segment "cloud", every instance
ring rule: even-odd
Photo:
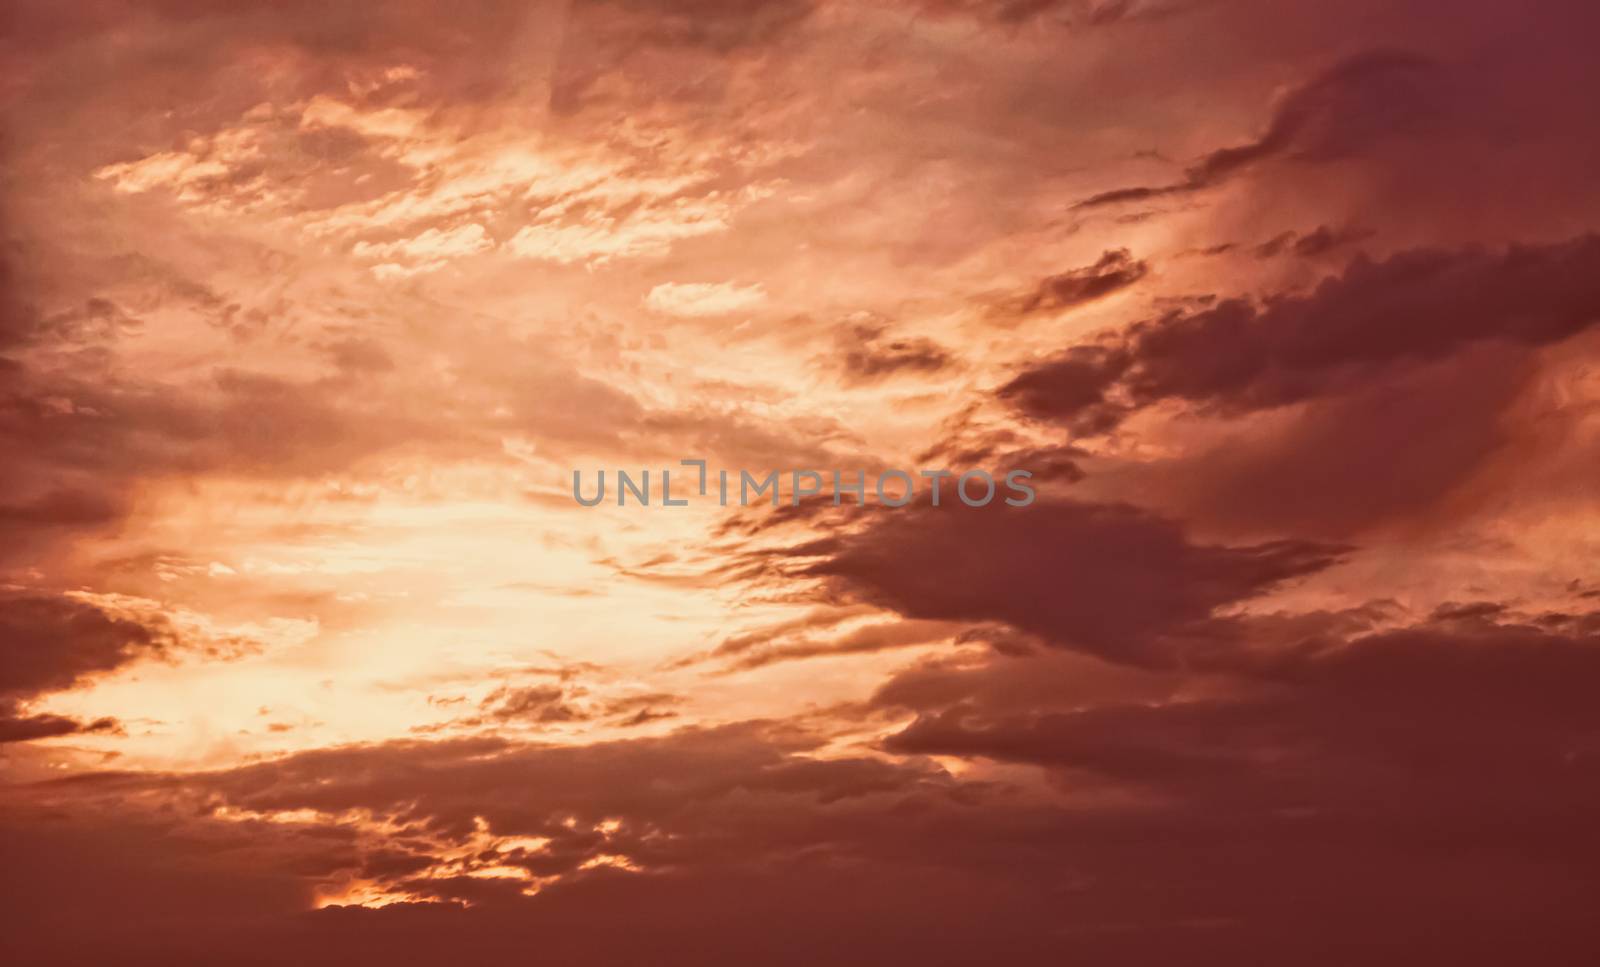
[[[679,44],[725,52],[742,46],[771,43],[793,30],[812,13],[816,5],[814,0],[755,0],[749,3],[738,0],[612,0],[608,2],[584,2],[576,13],[581,24],[590,12],[583,7],[593,7],[596,13],[611,8],[635,19],[635,30],[655,43]]]
[[[887,650],[944,643],[956,638],[964,630],[961,625],[943,621],[878,621],[840,629],[835,624],[849,616],[849,608],[843,614],[811,617],[729,637],[701,659],[720,661],[727,670],[751,670],[780,662],[819,657],[832,657],[868,654]]]
[[[1251,251],[1256,257],[1264,259],[1273,258],[1288,252],[1303,258],[1312,258],[1371,236],[1371,231],[1350,227],[1336,229],[1323,225],[1304,235],[1292,230],[1285,231],[1253,247]],[[1216,250],[1206,254],[1219,254]]]
[[[560,4],[358,2],[62,4],[20,0],[7,10],[3,151],[11,178],[0,249],[0,769],[6,951],[15,962],[258,965],[544,960],[566,964],[1351,964],[1591,964],[1596,837],[1595,588],[1572,578],[1592,556],[1597,261],[1593,126],[1575,122],[1594,83],[1594,5],[1562,0],[1511,17],[1490,0],[1428,5],[992,0],[819,4],[805,0],[581,0]],[[577,511],[562,491],[571,466],[673,466],[686,455],[731,468],[950,466],[1032,469],[1041,499],[1030,508],[938,508]],[[1203,205],[1248,181],[1248,205]],[[1172,210],[1111,211],[1141,198]]]
[[[937,14],[963,13],[1010,26],[1048,19],[1078,29],[1100,28],[1127,21],[1166,16],[1184,8],[1182,4],[1167,3],[1162,0],[922,0],[922,6]]]
[[[1543,476],[1537,468],[1550,447],[1518,446],[1517,421],[1510,417],[1540,382],[1537,360],[1513,357],[1503,345],[1485,344],[1442,361],[1354,388],[1338,397],[1229,425],[1217,439],[1195,444],[1144,472],[1132,472],[1122,483],[1130,499],[1147,499],[1191,519],[1250,533],[1291,534],[1342,540],[1388,526],[1417,533],[1462,525],[1478,504],[1476,481],[1499,466],[1519,475]]]
[[[130,964],[169,960],[179,944],[240,963],[308,962],[467,951],[478,957],[537,944],[580,963],[620,965],[677,944],[715,962],[757,955],[778,964],[919,962],[954,965],[979,948],[1020,964],[1057,963],[1062,954],[1229,963],[1253,950],[1284,958],[1303,948],[1304,932],[1332,916],[1351,921],[1358,940],[1411,956],[1485,965],[1541,939],[1553,952],[1582,949],[1588,828],[1597,786],[1569,757],[1595,717],[1570,677],[1553,712],[1527,731],[1500,731],[1472,705],[1534,695],[1553,677],[1588,672],[1580,626],[1539,632],[1494,619],[1440,617],[1435,635],[1477,637],[1477,655],[1456,661],[1445,639],[1404,643],[1359,640],[1260,669],[1261,692],[1122,702],[1104,692],[1088,707],[1035,706],[1045,691],[997,688],[981,700],[926,713],[889,741],[908,758],[812,757],[816,741],[751,724],[572,749],[487,742],[398,743],[311,752],[199,776],[116,776],[36,787],[0,820],[32,819],[35,836],[4,838],[8,861],[49,855],[10,902],[21,926],[10,938],[16,950],[85,958],[111,947]],[[1055,789],[957,778],[921,758],[923,752],[971,762],[1001,758],[1059,778]],[[316,891],[328,900],[386,895],[409,899],[384,908],[302,911],[299,898]],[[134,897],[84,892],[85,870],[110,866]],[[155,912],[205,911],[182,938],[147,926]],[[1420,702],[1413,686],[1443,672],[1447,703]],[[707,931],[693,916],[708,904],[734,914],[725,930]],[[1334,943],[1303,963],[1344,964],[1354,948]],[[130,803],[91,821],[84,807],[94,801]],[[1038,659],[1006,659],[1024,684]],[[70,792],[77,808],[38,822]]]
[[[941,691],[911,680],[886,686],[878,700],[920,705],[919,719],[887,741],[890,749],[910,753],[988,757],[1069,772],[1086,771],[1176,797],[1195,809],[1267,810],[1299,800],[1329,824],[1363,824],[1372,795],[1386,797],[1385,819],[1401,837],[1406,823],[1427,818],[1465,838],[1482,834],[1480,823],[1495,815],[1543,813],[1555,787],[1568,804],[1600,797],[1600,784],[1562,764],[1563,755],[1583,756],[1600,723],[1578,687],[1600,659],[1597,616],[1591,613],[1518,615],[1497,604],[1441,609],[1419,622],[1373,628],[1381,609],[1355,614],[1264,619],[1249,648],[1216,654],[1201,665],[1219,676],[1209,693],[1185,698],[1170,682],[1165,697],[1152,682],[1123,700],[1104,697],[1085,706],[1039,689],[1029,695],[1034,707],[1017,708],[1013,692],[990,687],[998,669],[984,666],[948,671]],[[998,659],[1022,675],[1029,659]]]
[[[1286,95],[1274,111],[1264,133],[1255,141],[1211,152],[1187,167],[1182,181],[1160,186],[1134,186],[1100,192],[1075,204],[1079,210],[1196,192],[1213,186],[1266,161],[1285,158],[1306,162],[1326,162],[1355,154],[1374,143],[1409,131],[1430,111],[1427,83],[1437,68],[1425,57],[1405,51],[1375,50],[1346,58]]]
[[[493,249],[494,245],[481,225],[474,223],[447,230],[432,227],[413,237],[382,243],[357,242],[351,252],[358,257],[389,260],[400,257],[410,261],[409,265],[386,261],[374,266],[373,271],[381,277],[403,276],[442,268],[448,261]]]
[[[822,579],[839,594],[898,612],[905,617],[940,621],[1003,622],[1055,644],[1136,664],[1159,666],[1180,660],[1185,650],[1210,648],[1227,629],[1210,621],[1217,610],[1330,566],[1342,551],[1336,546],[1290,541],[1235,547],[1191,543],[1177,523],[1129,506],[1040,499],[1028,507],[968,507],[948,500],[938,508],[922,504],[883,513],[861,529],[789,547],[783,553],[797,575]]]
[[[950,352],[938,343],[926,337],[888,337],[886,325],[856,324],[842,328],[836,338],[837,350],[824,361],[837,361],[847,384],[856,385],[873,382],[903,374],[935,375],[953,368],[956,363]]]
[[[702,317],[732,314],[755,308],[766,301],[767,296],[760,283],[742,286],[730,283],[662,283],[653,287],[642,300],[648,309],[668,315],[684,317]]]
[[[0,594],[0,700],[0,743],[11,743],[76,734],[120,732],[121,726],[114,718],[102,716],[87,722],[61,715],[31,712],[27,707],[39,696],[76,687],[95,677],[142,659],[167,657],[180,644],[175,630],[158,620],[142,622],[127,616],[112,614],[79,597],[13,589]]]
[[[504,244],[507,251],[517,257],[566,265],[581,262],[601,264],[617,259],[641,258],[665,255],[677,242],[727,231],[734,214],[760,192],[728,193],[713,191],[699,197],[669,197],[642,204],[624,203],[613,214],[591,211],[576,219],[551,218],[521,228]]]
[[[79,734],[120,733],[123,727],[115,718],[103,717],[87,722],[52,714],[26,715],[18,713],[15,706],[0,702],[0,744]]]
[[[1293,240],[1292,249],[1295,255],[1308,258],[1319,256],[1333,250],[1371,236],[1372,232],[1354,227],[1333,228],[1323,225]]]
[[[1032,418],[1063,424],[1081,433],[1104,432],[1132,412],[1168,399],[1233,413],[1270,408],[1348,392],[1396,369],[1442,359],[1480,341],[1496,340],[1521,348],[1559,342],[1588,328],[1600,315],[1600,237],[1588,235],[1557,243],[1518,245],[1499,251],[1480,248],[1407,250],[1376,261],[1360,255],[1340,274],[1326,278],[1308,293],[1275,296],[1257,305],[1236,298],[1138,323],[1103,343],[1077,347],[1029,368],[999,389],[999,394]]]
[[[1095,263],[1045,278],[1031,291],[994,305],[992,312],[997,318],[1012,319],[1043,313],[1063,311],[1089,303],[1132,286],[1147,275],[1149,266],[1143,261],[1134,259],[1126,249],[1106,250]]]
[[[65,689],[93,675],[106,672],[141,657],[165,655],[175,643],[170,630],[158,625],[149,625],[109,613],[90,603],[68,595],[50,595],[12,591],[0,596],[0,639],[8,643],[0,663],[0,697],[20,698]]]
[[[569,704],[567,690],[557,685],[539,685],[515,688],[503,687],[493,692],[480,703],[489,716],[502,721],[523,720],[540,723],[551,723],[577,721],[587,717],[583,712]]]

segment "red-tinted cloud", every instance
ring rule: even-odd
[[[1600,318],[1600,237],[1586,236],[1548,245],[1518,245],[1505,250],[1407,251],[1378,261],[1359,256],[1340,274],[1326,278],[1308,293],[1280,295],[1258,304],[1236,299],[1135,324],[1118,338],[1073,349],[1031,368],[1002,387],[999,393],[1032,417],[1064,424],[1080,432],[1103,432],[1132,411],[1168,400],[1232,412],[1275,407],[1348,392],[1403,368],[1445,357],[1479,341],[1498,340],[1520,349],[1569,339]]]

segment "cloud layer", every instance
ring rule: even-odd
[[[348,964],[522,960],[575,964],[1593,964],[1599,804],[1600,555],[1600,234],[1594,4],[1069,0],[576,0],[570,3],[22,3],[0,32],[0,489],[0,855],[7,961],[31,964]],[[1031,473],[1034,502],[971,507],[924,479],[903,508],[825,492],[799,504],[721,506],[714,474],[808,469],[871,478],[889,469]],[[599,470],[671,475],[688,506],[577,506],[569,483]]]

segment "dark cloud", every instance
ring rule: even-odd
[[[1352,227],[1338,228],[1322,225],[1308,233],[1302,234],[1292,230],[1283,232],[1253,247],[1252,252],[1258,258],[1271,258],[1290,252],[1302,258],[1312,258],[1371,236],[1371,231]],[[1206,254],[1217,254],[1225,249],[1208,250]]]
[[[1048,277],[1040,282],[1032,291],[1001,302],[993,307],[992,314],[1003,319],[1012,319],[1040,313],[1061,311],[1089,303],[1135,284],[1148,273],[1148,264],[1133,258],[1127,249],[1106,250],[1095,263]]]
[[[0,597],[0,639],[4,650],[0,657],[0,697],[20,698],[65,689],[93,675],[109,671],[140,657],[165,655],[176,643],[171,630],[110,615],[97,607],[70,597],[12,592]]]
[[[109,614],[93,605],[64,595],[11,591],[0,596],[0,744],[75,734],[120,732],[121,726],[114,718],[102,717],[87,722],[59,715],[28,712],[25,705],[37,696],[74,687],[93,677],[142,658],[167,656],[179,643],[173,632],[162,624],[146,624]]]
[[[594,689],[576,680],[599,669],[584,662],[559,668],[523,669],[521,674],[555,677],[556,682],[499,685],[477,702],[473,714],[431,725],[414,727],[411,731],[419,735],[447,733],[460,734],[462,730],[472,730],[478,734],[494,734],[506,729],[543,731],[548,728],[601,721],[623,727],[634,727],[676,717],[685,696],[659,691],[614,695],[596,695]],[[465,705],[471,700],[464,696],[429,696],[430,704],[445,706]]]
[[[1290,230],[1278,234],[1254,247],[1251,252],[1259,258],[1271,258],[1280,255],[1296,237],[1296,232]]]
[[[975,952],[1017,964],[1058,964],[1061,957],[1224,965],[1257,956],[1330,967],[1372,948],[1424,963],[1497,964],[1516,951],[1538,950],[1541,963],[1578,965],[1597,948],[1587,922],[1596,787],[1571,728],[1595,717],[1563,699],[1535,731],[1504,734],[1469,709],[1504,688],[1531,696],[1558,675],[1590,674],[1577,631],[1518,630],[1488,618],[1479,655],[1452,662],[1445,618],[1436,640],[1350,642],[1346,658],[1310,653],[1255,671],[1266,690],[1252,695],[1118,702],[1113,691],[1077,711],[1035,712],[1042,690],[998,690],[983,702],[925,714],[890,743],[913,756],[898,762],[860,755],[814,759],[815,742],[752,724],[570,749],[486,742],[402,743],[315,752],[194,777],[105,776],[38,787],[0,818],[7,830],[27,821],[32,835],[0,837],[10,869],[31,870],[26,889],[8,880],[9,946],[33,962],[164,963],[200,955],[233,963],[378,963],[419,956],[492,958],[534,946],[569,963],[970,963]],[[434,903],[300,912],[311,889],[357,875]],[[959,780],[919,759],[920,752],[1041,767],[1060,782],[1055,792],[1007,782]],[[542,846],[489,846],[443,867],[440,861],[480,833],[541,838]],[[90,823],[82,806],[134,795],[170,804],[153,815],[124,807]],[[368,811],[389,823],[381,840],[331,819],[347,810]],[[546,879],[534,897],[510,880],[473,874],[511,867]],[[1437,709],[1411,689],[1443,673],[1450,700]],[[1333,920],[1339,935],[1307,954],[1304,936]],[[627,856],[635,871],[587,865],[601,856]],[[240,810],[297,811],[272,822]],[[1009,659],[1021,684],[1032,660]],[[116,869],[115,887],[86,873]],[[58,809],[69,791],[79,809]]]
[[[1414,131],[1420,120],[1430,115],[1435,96],[1429,85],[1437,69],[1427,58],[1405,51],[1377,50],[1346,58],[1289,94],[1278,104],[1264,132],[1256,141],[1208,153],[1187,168],[1181,181],[1166,185],[1119,188],[1093,195],[1074,206],[1083,209],[1195,192],[1220,183],[1264,161],[1285,158],[1307,162],[1325,162],[1348,156],[1386,138]]]
[[[887,337],[884,326],[854,325],[841,332],[838,341],[838,362],[846,382],[856,384],[876,381],[899,374],[934,374],[947,370],[955,364],[948,351],[932,340],[921,337]]]
[[[1344,246],[1371,236],[1373,232],[1355,227],[1333,228],[1326,225],[1322,225],[1310,232],[1295,238],[1291,247],[1295,255],[1307,258],[1315,257]]]
[[[981,667],[919,668],[884,687],[877,701],[921,709],[917,721],[887,741],[890,750],[1039,766],[1057,777],[1064,788],[1093,788],[1098,781],[1141,792],[1168,853],[1156,865],[1173,873],[1201,830],[1227,843],[1218,855],[1250,857],[1246,837],[1263,837],[1280,856],[1306,853],[1312,843],[1340,844],[1370,876],[1385,870],[1412,882],[1502,866],[1502,874],[1544,894],[1535,907],[1545,912],[1574,902],[1600,844],[1586,818],[1600,802],[1600,786],[1587,766],[1600,751],[1600,721],[1582,686],[1600,670],[1600,626],[1594,613],[1516,615],[1499,605],[1444,609],[1415,625],[1373,631],[1378,614],[1311,617],[1273,626],[1254,650],[1232,652],[1212,670],[1223,677],[1186,693],[1171,683],[1115,684],[1097,678],[1076,692],[1037,686],[1035,659],[996,659]],[[1479,908],[1500,924],[1531,922],[1540,915],[1527,906],[1507,911],[1498,890],[1450,890],[1441,883],[1437,896]],[[1555,951],[1586,950],[1593,937],[1567,923],[1551,937]],[[1311,866],[1319,877],[1345,867],[1330,855],[1320,855]],[[1236,891],[1248,875],[1207,878],[1218,889]]]
[[[1478,506],[1475,482],[1501,465],[1516,475],[1543,475],[1538,469],[1548,454],[1518,443],[1518,432],[1505,417],[1538,382],[1537,361],[1513,356],[1503,345],[1485,344],[1418,370],[1354,388],[1344,396],[1288,412],[1271,421],[1252,421],[1210,445],[1128,474],[1120,483],[1129,499],[1146,500],[1192,519],[1243,533],[1300,535],[1345,540],[1381,527],[1402,528],[1414,533],[1457,525]]]
[[[952,628],[940,621],[899,621],[877,622],[840,632],[827,628],[828,622],[803,621],[758,633],[735,636],[723,642],[707,657],[724,662],[728,670],[750,670],[780,662],[811,658],[865,654],[899,648],[936,643],[952,636]]]
[[[787,557],[811,562],[795,565],[792,573],[823,579],[838,593],[916,618],[946,621],[1003,622],[1056,644],[1137,664],[1163,665],[1216,643],[1212,617],[1217,608],[1253,597],[1281,583],[1328,567],[1341,554],[1339,547],[1289,541],[1234,547],[1191,543],[1177,523],[1128,506],[1042,500],[1025,507],[966,507],[948,496],[939,508],[922,505],[884,512],[859,530],[788,548]]]
[[[616,698],[606,703],[603,708],[603,714],[612,718],[615,723],[624,727],[633,727],[676,717],[680,714],[674,707],[682,704],[686,700],[684,696],[670,693],[652,692]]]
[[[1600,670],[1600,618],[1593,613],[1516,615],[1501,605],[1445,608],[1416,624],[1374,629],[1381,612],[1268,619],[1242,632],[1252,646],[1214,654],[1202,664],[1216,678],[1207,695],[1184,697],[1176,688],[1152,702],[1148,694],[1076,703],[1053,695],[993,690],[990,673],[952,670],[939,690],[913,678],[884,687],[877,700],[922,708],[918,720],[888,742],[900,752],[973,756],[1093,773],[1179,798],[1198,808],[1287,809],[1297,802],[1331,822],[1393,824],[1393,834],[1403,837],[1408,823],[1427,821],[1465,837],[1485,833],[1481,824],[1514,815],[1559,820],[1574,835],[1573,821],[1600,795],[1600,784],[1580,765],[1600,752],[1600,721],[1582,686]]]
[[[1495,340],[1521,348],[1558,342],[1586,329],[1600,314],[1600,237],[1587,235],[1563,242],[1513,246],[1507,249],[1410,250],[1376,261],[1360,255],[1339,275],[1326,278],[1306,294],[1273,296],[1257,306],[1238,298],[1136,324],[1125,333],[1102,344],[1079,347],[1029,369],[1001,388],[1000,394],[1033,418],[1064,424],[1081,433],[1101,432],[1117,424],[1128,413],[1164,400],[1174,400],[1230,413],[1264,409],[1347,392],[1397,368],[1440,359],[1478,342]]]
[[[1093,435],[1114,429],[1126,414],[1126,409],[1107,400],[1108,395],[1132,364],[1128,348],[1114,344],[1071,347],[1049,360],[1033,365],[1000,387],[998,395],[1035,419],[1064,423],[1078,435]]]
[[[558,685],[536,685],[521,687],[502,687],[495,690],[480,703],[486,715],[500,721],[522,721],[539,724],[547,724],[580,721],[588,717],[585,712],[571,703],[568,689]]]
[[[791,29],[813,11],[816,0],[650,0],[578,0],[580,19],[584,5],[614,6],[647,21],[654,40],[703,46],[721,50],[770,40],[782,32]]]
[[[0,743],[19,742],[74,734],[121,733],[121,725],[115,718],[104,717],[88,722],[51,714],[28,715],[19,713],[15,707],[0,702]]]
[[[937,15],[963,14],[1011,26],[1042,20],[1058,22],[1078,29],[1102,27],[1129,21],[1169,16],[1184,5],[1160,0],[920,0],[920,5]]]

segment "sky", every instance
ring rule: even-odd
[[[0,13],[0,682],[0,952],[17,964],[418,964],[507,959],[577,965],[1475,964],[1600,962],[1600,703],[1600,122],[1599,9],[1581,0],[462,0],[12,1]],[[935,501],[922,469],[1029,475],[1027,501]],[[716,471],[781,474],[778,504],[716,500]],[[897,469],[915,484],[903,505],[833,487]],[[615,502],[618,472],[655,478],[652,504]],[[603,472],[613,489],[593,508],[573,497]],[[821,494],[794,497],[799,469],[820,473]],[[662,471],[686,506],[661,505]]]

